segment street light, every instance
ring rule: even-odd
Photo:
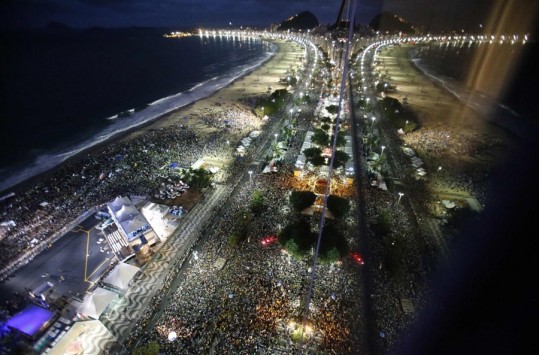
[[[250,170],[248,171],[249,175],[249,179],[251,184],[252,184],[252,175],[253,171]]]
[[[397,203],[397,207],[399,204],[401,199],[404,194],[400,192],[398,193],[399,197]]]
[[[385,147],[386,146],[381,146],[381,150],[380,159],[381,161],[381,157],[382,158]]]
[[[276,133],[274,135],[275,137],[276,142],[277,140],[278,134]]]
[[[373,131],[374,121],[375,123],[376,117],[374,116],[372,116],[371,120],[372,118],[371,131],[372,132]]]

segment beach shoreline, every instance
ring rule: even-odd
[[[179,179],[180,175],[174,168],[164,169],[172,165],[187,168],[200,161],[206,161],[221,170],[216,175],[216,182],[225,181],[234,170],[234,158],[238,142],[254,130],[263,130],[265,126],[273,124],[273,119],[264,119],[254,114],[254,106],[259,98],[287,86],[281,79],[292,70],[299,70],[302,65],[303,48],[299,43],[285,40],[275,40],[281,48],[274,56],[256,69],[205,98],[168,113],[150,123],[116,136],[110,140],[96,145],[67,159],[56,167],[22,182],[15,187],[4,191],[1,195],[10,196],[2,201],[5,225],[0,228],[0,243],[6,247],[0,267],[3,271],[20,261],[20,253],[33,253],[34,249],[28,248],[30,241],[35,239],[39,245],[46,243],[52,235],[86,211],[107,202],[119,195],[135,195],[153,199],[162,185],[171,179]]]
[[[151,130],[176,124],[180,122],[180,117],[199,114],[198,110],[214,104],[220,96],[227,96],[226,101],[237,103],[241,96],[231,94],[231,88],[236,88],[239,82],[243,82],[252,88],[243,94],[250,96],[259,96],[267,94],[267,90],[260,90],[258,83],[261,76],[273,85],[273,90],[286,87],[274,77],[283,74],[280,65],[284,56],[290,54],[290,43],[280,40],[265,39],[277,47],[272,55],[255,67],[238,77],[227,85],[204,97],[160,115],[143,123],[120,132],[103,141],[86,148],[53,167],[21,181],[0,191],[1,196],[11,193],[20,193],[29,188],[37,182],[50,178],[62,168],[80,161],[90,156],[95,156],[100,154],[108,147],[123,141],[134,138]],[[273,72],[269,73],[270,66],[274,68]],[[265,69],[267,75],[263,74]]]

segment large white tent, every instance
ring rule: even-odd
[[[117,198],[110,203],[108,205],[110,209],[114,212],[119,210],[125,205],[131,205],[132,203],[128,197],[124,197],[118,196]]]
[[[123,205],[116,213],[117,221],[122,222],[132,219],[136,216],[140,214],[139,213],[135,206],[131,205]]]
[[[68,331],[52,348],[48,353],[50,355],[76,355],[80,354],[89,355],[96,355],[103,354],[106,349],[113,345],[116,341],[116,339],[110,331],[98,320],[92,320],[90,321],[76,322]]]
[[[129,283],[137,272],[141,269],[129,264],[123,263],[119,263],[111,272],[105,279],[104,282],[121,290],[127,290]]]
[[[92,294],[87,294],[84,299],[83,303],[77,308],[77,313],[81,314],[94,319],[98,319],[103,312],[107,307],[117,296],[117,294],[111,291],[97,287]]]
[[[108,208],[114,221],[122,234],[128,243],[137,243],[142,233],[146,232],[150,227],[150,226],[142,214],[136,208],[128,197],[117,197],[115,200],[108,204]],[[147,238],[148,242],[151,241]]]

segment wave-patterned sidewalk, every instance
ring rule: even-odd
[[[214,209],[222,204],[230,195],[232,191],[231,187],[227,185],[218,185],[210,196],[196,206],[186,217],[175,232],[166,243],[145,267],[141,275],[121,299],[113,306],[113,310],[99,319],[107,327],[121,344],[130,333],[131,329],[137,325],[137,320],[144,312],[153,296],[160,290],[167,275],[167,270],[172,271],[170,267],[179,259],[186,256],[198,238],[201,230],[210,217]]]

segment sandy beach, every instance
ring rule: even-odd
[[[171,169],[162,169],[175,161],[180,167],[189,167],[199,159],[204,159],[225,171],[232,161],[238,142],[251,131],[261,129],[266,121],[254,115],[254,105],[258,98],[286,86],[278,81],[289,72],[299,67],[303,49],[299,44],[282,40],[273,41],[280,48],[273,57],[258,68],[208,97],[162,116],[151,123],[115,137],[78,154],[53,169],[22,182],[5,192],[15,191],[15,195],[2,202],[5,210],[4,219],[14,221],[18,227],[12,229],[5,227],[0,228],[0,239],[6,250],[2,259],[2,266],[16,254],[17,250],[35,237],[40,241],[46,241],[61,227],[68,224],[84,211],[110,200],[119,194],[131,194],[153,196],[162,179],[166,181]],[[20,211],[35,211],[37,207],[39,213],[20,213]],[[44,200],[48,203],[47,207],[39,207]]]
[[[152,123],[134,131],[122,139],[133,139],[150,130],[164,128],[175,125],[183,125],[201,135],[208,135],[218,129],[208,126],[204,121],[202,117],[220,115],[231,109],[250,111],[255,108],[247,104],[256,98],[270,93],[278,89],[286,88],[286,85],[278,81],[292,70],[297,70],[299,59],[303,54],[303,48],[296,43],[281,40],[273,41],[279,48],[276,54],[268,61],[252,72],[235,81],[228,86],[216,92],[210,96],[165,115]],[[245,132],[230,137],[230,142],[236,142]]]
[[[388,80],[392,85],[396,85],[396,92],[387,95],[399,100],[417,116],[418,129],[402,136],[403,142],[414,149],[425,163],[427,171],[437,178],[428,180],[428,186],[433,194],[441,199],[449,196],[466,198],[473,195],[484,203],[485,181],[489,174],[503,163],[516,143],[515,135],[492,123],[480,113],[466,105],[438,83],[429,78],[416,67],[409,57],[410,46],[403,45],[387,48],[379,52],[377,68],[382,75],[388,76]],[[464,179],[474,186],[465,187],[455,182]]]
[[[217,116],[232,109],[250,113],[254,108],[248,103],[254,103],[257,97],[268,94],[278,89],[287,88],[279,80],[289,72],[298,68],[300,63],[299,59],[303,54],[303,48],[296,43],[283,40],[274,40],[272,41],[278,48],[274,56],[259,67],[209,96],[159,117],[146,124],[137,127],[117,135],[106,141],[95,145],[71,157],[61,164],[14,185],[2,192],[7,193],[13,191],[20,193],[31,187],[37,182],[43,181],[61,169],[88,156],[98,156],[108,147],[116,143],[123,142],[139,137],[149,131],[174,126],[184,126],[195,132],[202,137],[207,136],[217,130],[204,122],[203,117]],[[233,146],[247,132],[229,131],[232,135],[229,140]],[[262,122],[252,115],[253,120],[257,120],[254,124],[260,127]]]

